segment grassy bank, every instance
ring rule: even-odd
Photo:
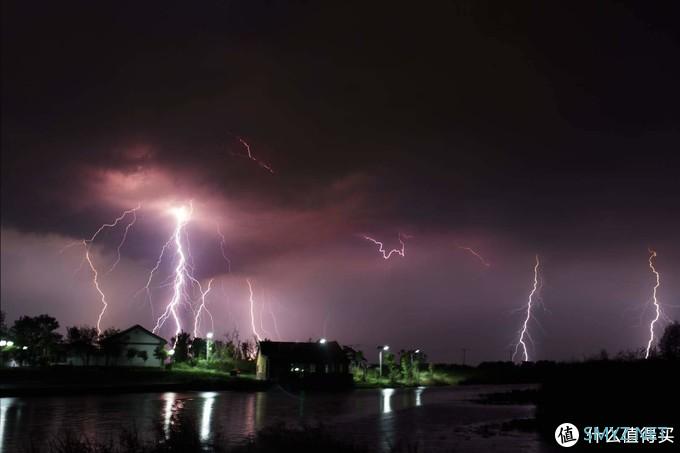
[[[122,393],[133,392],[151,392],[204,390],[238,390],[251,391],[266,390],[268,383],[255,380],[253,375],[242,375],[235,377],[220,371],[181,367],[170,370],[153,368],[111,367],[85,367],[53,366],[42,368],[22,368],[0,369],[0,396],[17,396],[50,395],[118,392]]]

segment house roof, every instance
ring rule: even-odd
[[[122,339],[126,335],[135,330],[141,330],[146,334],[159,340],[162,344],[166,344],[167,340],[157,335],[137,323],[129,328],[108,337],[104,341],[108,342],[113,341],[118,341]]]
[[[346,362],[347,358],[339,344],[335,341],[329,341],[325,343],[311,342],[284,342],[262,341],[260,344],[260,353],[264,356],[275,359],[286,360],[293,362],[324,363],[329,363]]]

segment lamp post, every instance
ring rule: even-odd
[[[416,350],[411,352],[410,356],[411,362],[411,368],[413,371],[414,363],[414,355],[416,355],[420,353],[420,349],[416,349]],[[416,368],[414,373],[416,380],[417,383],[418,381],[418,369]]]
[[[382,364],[383,352],[389,350],[389,346],[388,345],[384,345],[382,346],[378,346],[379,352],[379,376],[381,379],[382,375]]]
[[[209,361],[210,349],[211,339],[212,341],[213,336],[213,332],[208,332],[206,336],[207,339],[206,344],[206,361]]]

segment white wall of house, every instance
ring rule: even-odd
[[[155,351],[158,346],[162,346],[166,343],[155,336],[151,335],[143,329],[139,328],[133,328],[125,333],[115,340],[120,346],[120,353],[117,357],[98,355],[90,357],[89,366],[125,366],[148,367],[160,367],[163,362],[154,356]],[[127,352],[132,348],[138,351],[146,351],[147,357],[146,361],[137,356],[132,359],[128,359]],[[67,364],[75,366],[84,366],[83,358],[78,356],[69,356],[66,361]]]

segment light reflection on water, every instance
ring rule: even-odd
[[[417,410],[436,415],[439,407],[449,409],[466,404],[475,392],[458,388],[431,389],[419,387],[414,389],[357,390],[353,392],[328,394],[322,393],[292,394],[279,389],[273,389],[267,392],[172,392],[90,396],[7,398],[0,398],[0,453],[19,450],[35,439],[46,441],[69,429],[104,442],[115,440],[122,427],[133,428],[142,436],[153,438],[155,433],[168,438],[177,424],[193,423],[202,442],[208,443],[219,435],[220,443],[231,445],[243,442],[264,427],[280,423],[293,424],[315,424],[320,422],[342,435],[352,435],[387,450],[404,428],[402,420],[409,410]],[[466,418],[469,410],[458,407],[456,411]],[[430,429],[429,421],[423,428],[424,432]],[[447,419],[445,429],[450,429]],[[477,417],[487,417],[482,413]]]

